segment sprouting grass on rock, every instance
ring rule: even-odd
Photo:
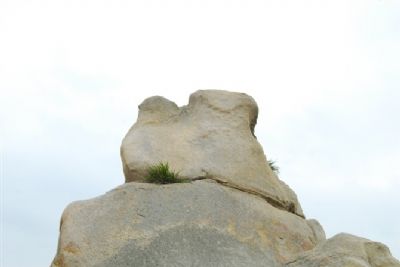
[[[179,177],[178,173],[170,170],[169,167],[168,163],[162,163],[149,167],[147,176],[145,178],[146,182],[160,184],[181,183],[185,182],[189,182],[189,180],[188,179],[184,179]]]
[[[268,160],[269,168],[270,166],[271,170],[277,174],[279,174],[279,168],[276,164],[276,162],[272,160]]]

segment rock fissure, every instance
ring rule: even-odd
[[[272,198],[258,192],[257,191],[242,187],[220,179],[210,176],[200,176],[195,178],[191,179],[192,181],[203,180],[211,180],[223,186],[233,189],[246,193],[256,196],[261,198],[274,207],[288,212],[298,216],[304,219],[305,219],[305,216],[301,215],[295,213],[294,208],[294,204],[290,203],[289,205],[286,205]]]

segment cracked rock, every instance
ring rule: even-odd
[[[264,196],[277,206],[300,216],[304,216],[300,205],[294,192],[276,176],[269,166],[261,146],[255,137],[254,132],[258,114],[258,107],[253,98],[245,94],[216,90],[200,90],[191,95],[187,106],[179,107],[174,103],[162,97],[157,96],[146,99],[139,106],[139,112],[137,121],[129,131],[123,140],[121,147],[121,155],[126,182],[143,181],[148,167],[165,161],[184,178],[193,179],[205,176],[243,189],[253,191]]]

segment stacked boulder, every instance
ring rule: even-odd
[[[400,267],[400,262],[393,258],[387,248],[382,244],[342,233],[326,241],[324,230],[316,220],[307,220],[294,192],[271,170],[263,151],[254,134],[258,111],[256,102],[246,94],[215,90],[200,90],[191,95],[187,106],[180,107],[165,98],[157,96],[146,99],[139,107],[138,119],[126,135],[121,146],[121,156],[126,183],[97,198],[74,202],[67,207],[62,215],[57,253],[51,267],[169,266],[265,266],[290,267],[327,266]],[[161,162],[167,163],[188,183],[159,184],[146,183],[147,170]]]

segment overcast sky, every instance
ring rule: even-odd
[[[396,257],[400,259],[400,121],[400,0],[329,1],[174,0],[168,1],[38,1],[1,0],[0,10],[1,208],[1,246],[0,265],[7,267],[40,267],[49,265],[56,252],[60,216],[66,205],[73,201],[95,197],[124,182],[119,153],[120,141],[137,118],[137,106],[148,96],[162,95],[182,106],[186,104],[190,93],[198,89],[221,89],[244,92],[254,97],[258,103],[260,111],[256,134],[269,159],[274,159],[281,170],[280,177],[295,190],[307,217],[319,219],[329,237],[340,232],[348,232],[387,244]]]

